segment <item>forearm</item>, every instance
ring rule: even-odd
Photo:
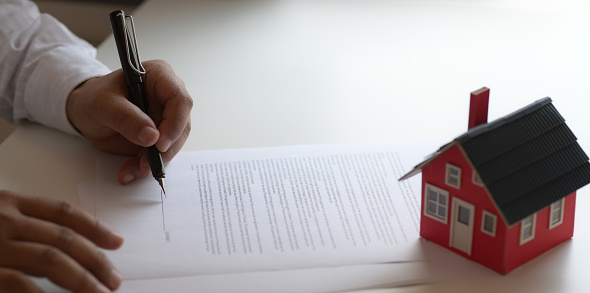
[[[68,96],[75,87],[84,81],[111,71],[95,59],[96,50],[92,46],[75,36],[62,24],[51,16],[39,13],[36,7],[31,2],[19,0],[1,0],[0,8],[0,114],[9,121],[18,122],[25,120],[34,121],[70,133],[76,133],[75,129],[70,125],[66,112],[66,104]]]

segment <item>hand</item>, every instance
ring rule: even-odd
[[[121,282],[121,276],[108,259],[96,246],[108,249],[115,249],[121,246],[124,238],[83,211],[67,203],[49,199],[26,196],[6,191],[0,191],[0,292],[41,292],[26,276],[26,274],[39,277],[45,277],[63,288],[77,292],[109,292],[118,288]]]
[[[192,106],[192,99],[188,93],[183,82],[173,71],[170,65],[163,61],[148,61],[142,63],[146,71],[145,79],[146,87],[146,93],[152,117],[151,118],[134,105],[127,99],[128,93],[122,70],[118,70],[104,76],[88,80],[80,85],[70,94],[67,104],[67,113],[72,124],[98,149],[108,152],[126,155],[135,155],[136,157],[125,162],[118,171],[117,178],[120,183],[125,184],[142,177],[149,176],[151,172],[148,161],[143,148],[155,144],[162,154],[163,163],[168,163],[179,151],[187,139],[190,132],[190,113]]]

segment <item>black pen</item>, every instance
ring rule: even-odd
[[[117,10],[109,14],[112,29],[123,72],[132,102],[151,118],[146,96],[144,79],[145,70],[141,64],[138,53],[134,27],[131,16],[126,16],[122,10]],[[160,152],[155,145],[145,148],[146,153],[153,177],[157,180],[165,195],[166,194],[164,183],[165,174],[164,167]]]

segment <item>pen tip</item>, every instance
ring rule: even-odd
[[[162,189],[162,190],[164,194],[165,195],[166,195],[165,184],[164,178],[158,178],[157,180]]]

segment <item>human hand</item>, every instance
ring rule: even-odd
[[[26,196],[7,191],[0,191],[0,292],[41,292],[25,275],[46,277],[57,285],[74,292],[109,292],[118,288],[121,282],[121,276],[108,259],[98,248],[115,249],[122,245],[123,239],[120,235],[83,211],[67,203],[49,199]]]
[[[117,178],[120,183],[125,184],[142,177],[149,176],[151,172],[144,148],[155,144],[162,154],[163,163],[167,163],[176,155],[184,144],[190,132],[190,112],[192,108],[192,99],[188,93],[183,82],[173,71],[170,65],[162,60],[142,62],[146,72],[145,79],[146,93],[151,114],[151,118],[127,99],[128,93],[122,70],[118,70],[104,76],[88,80],[80,85],[70,94],[67,104],[67,113],[71,122],[94,146],[103,151],[120,154],[137,156],[123,163],[118,172]]]

